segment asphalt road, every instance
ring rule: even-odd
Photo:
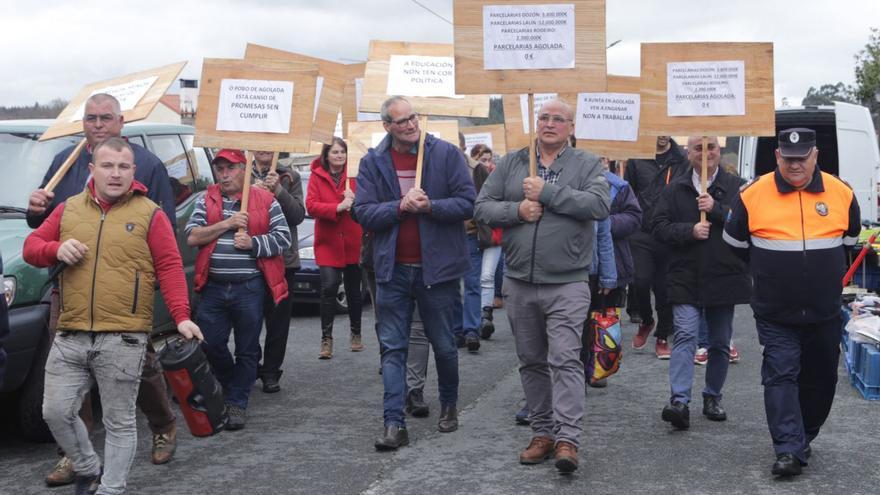
[[[411,445],[395,453],[377,453],[372,442],[382,429],[381,386],[375,335],[365,332],[366,352],[347,352],[347,322],[341,315],[336,321],[337,348],[332,361],[318,361],[319,319],[315,313],[292,317],[288,356],[280,394],[267,395],[254,387],[246,429],[205,438],[191,437],[180,417],[179,447],[172,463],[158,467],[149,463],[150,433],[140,413],[138,451],[129,479],[130,494],[280,494],[284,493],[379,494],[660,493],[709,493],[880,494],[880,402],[867,402],[851,387],[841,364],[838,392],[830,419],[813,445],[814,455],[802,476],[789,480],[775,480],[768,471],[774,458],[763,409],[760,381],[760,353],[750,309],[740,306],[736,314],[734,335],[743,361],[731,366],[723,402],[730,419],[722,424],[705,420],[694,406],[690,431],[677,433],[659,418],[668,397],[667,363],[657,360],[651,352],[626,349],[622,368],[606,389],[588,389],[581,467],[573,476],[560,476],[550,462],[537,466],[519,466],[517,456],[530,440],[530,428],[514,425],[513,416],[522,395],[512,340],[503,311],[497,315],[498,331],[478,354],[460,353],[460,429],[446,435],[436,431],[437,412],[436,373],[431,365],[427,392],[432,416],[408,421]],[[73,492],[71,487],[49,489],[41,481],[57,459],[54,445],[22,443],[7,433],[0,443],[0,494],[52,494]],[[373,329],[373,317],[367,310],[363,328]],[[633,335],[635,325],[624,325],[627,340]],[[698,367],[695,380],[700,384],[705,371]],[[103,435],[98,432],[96,446],[103,451]]]

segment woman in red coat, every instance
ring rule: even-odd
[[[321,301],[320,305],[322,336],[319,359],[328,359],[332,358],[332,333],[336,307],[336,296],[340,284],[343,280],[348,304],[351,331],[350,350],[355,353],[363,350],[361,335],[361,273],[359,265],[362,229],[351,217],[351,209],[354,201],[353,182],[346,188],[348,180],[346,171],[347,157],[347,145],[342,139],[334,137],[331,145],[325,144],[320,157],[312,162],[306,200],[307,212],[315,218],[314,245],[316,262],[319,267],[321,280]]]

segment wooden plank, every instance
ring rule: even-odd
[[[577,139],[576,148],[585,149],[599,156],[607,157],[612,160],[621,160],[642,158],[647,159],[654,159],[656,155],[656,137],[642,132],[644,122],[640,117],[640,130],[638,139],[634,142],[628,141],[595,140]],[[640,78],[622,76],[608,75],[607,93],[640,93]],[[640,108],[644,108],[643,100]]]
[[[605,0],[454,0],[454,38],[456,69],[456,91],[460,94],[510,94],[558,92],[569,93],[593,91],[601,92],[606,90],[606,71]],[[483,7],[487,5],[521,5],[558,4],[573,4],[575,12],[575,67],[571,69],[550,69],[484,70]]]
[[[365,73],[366,63],[346,65],[346,80],[343,92],[342,116],[343,137],[347,138],[348,134],[348,125],[352,122],[358,122],[357,95],[357,79],[363,79]]]
[[[369,58],[366,64],[360,110],[366,112],[379,112],[382,104],[389,96],[387,93],[390,59],[392,55],[416,55],[454,58],[454,49],[452,44],[398,42],[372,40],[370,44]],[[474,117],[489,117],[489,101],[488,90],[478,95],[471,95],[460,98],[432,97],[407,97],[415,111],[427,115]]]
[[[176,81],[187,62],[179,62],[171,64],[89,84],[84,87],[75,95],[49,128],[40,136],[39,141],[77,134],[83,132],[82,121],[82,111],[85,102],[92,94],[106,92],[112,87],[124,85],[137,81],[157,77],[143,96],[132,108],[127,110],[123,108],[122,115],[125,122],[133,122],[147,118],[172,84]]]
[[[505,128],[503,124],[496,124],[490,125],[464,127],[460,127],[460,133],[466,136],[470,134],[490,133],[492,138],[492,146],[491,146],[493,153],[503,156],[507,153],[506,139],[505,132]]]
[[[347,173],[349,177],[356,177],[361,159],[367,152],[372,147],[387,134],[381,121],[367,121],[365,122],[353,122],[349,124],[347,141],[348,149]],[[429,120],[427,124],[427,131],[458,147],[458,138],[459,128],[458,121],[450,120]]]
[[[642,108],[641,123],[645,133],[653,135],[744,136],[775,136],[775,114],[773,56],[773,43],[643,43],[641,47],[641,78]],[[743,60],[745,65],[745,95],[746,101],[745,116],[693,116],[669,117],[667,109],[667,64],[671,62],[728,61]]]
[[[526,95],[503,95],[503,104],[506,148],[509,153],[529,146],[529,135],[524,129],[522,114],[521,98]],[[571,106],[573,111],[576,110],[576,94],[570,93],[564,94],[557,94],[557,98]],[[540,110],[540,104],[536,110]]]
[[[318,68],[316,64],[300,62],[262,61],[258,64],[242,60],[230,59],[204,59],[201,80],[202,86],[200,90],[195,126],[194,146],[272,151],[308,152],[309,148]],[[216,131],[220,86],[222,79],[244,79],[290,81],[294,83],[291,120],[289,133],[282,133]]]
[[[245,61],[258,61],[264,59],[310,63],[318,65],[318,75],[323,81],[311,133],[311,140],[323,143],[329,143],[333,137],[339,113],[342,111],[344,90],[348,71],[346,65],[327,60],[269,47],[248,43],[246,47]]]

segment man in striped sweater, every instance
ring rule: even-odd
[[[246,170],[246,159],[242,151],[225,149],[217,154],[212,163],[217,184],[210,186],[205,196],[197,201],[193,214],[185,228],[188,245],[201,247],[196,262],[195,289],[202,295],[195,320],[206,330],[204,349],[214,372],[224,389],[229,417],[227,429],[236,430],[244,427],[250,390],[256,379],[258,362],[260,357],[259,336],[262,324],[263,300],[268,290],[276,305],[288,295],[283,255],[291,243],[290,231],[281,208],[272,194],[258,187],[250,187],[247,211],[241,212],[241,197]],[[232,326],[235,328],[235,358],[229,353],[228,342]]]

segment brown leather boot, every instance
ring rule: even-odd
[[[364,350],[364,346],[362,342],[361,334],[351,334],[350,343],[350,348],[351,352],[360,352]]]
[[[332,350],[333,344],[332,339],[327,338],[323,338],[321,342],[320,350],[319,355],[319,359],[325,360],[332,358]]]
[[[533,437],[529,445],[520,455],[520,463],[529,465],[540,464],[550,457],[554,450],[554,440],[548,437],[538,436],[537,437]]]
[[[566,441],[561,441],[556,445],[555,456],[555,465],[560,473],[570,473],[576,470],[578,466],[578,457],[577,448],[572,444]]]
[[[169,432],[162,434],[152,434],[153,441],[151,457],[152,463],[158,465],[167,463],[171,460],[176,449],[176,424]]]
[[[46,485],[51,487],[67,485],[73,483],[75,478],[75,474],[71,460],[66,456],[62,456],[61,458],[46,477],[45,480]]]

